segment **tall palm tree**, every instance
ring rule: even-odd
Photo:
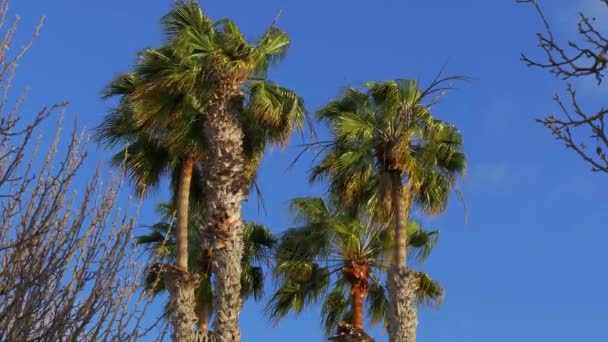
[[[287,230],[280,238],[276,253],[275,276],[278,282],[278,288],[267,306],[267,313],[276,323],[290,312],[299,312],[307,305],[323,301],[322,318],[326,334],[330,334],[341,320],[349,321],[351,325],[358,329],[363,329],[365,303],[370,323],[374,324],[385,321],[388,306],[384,288],[380,280],[383,273],[389,266],[390,255],[394,242],[391,232],[383,225],[373,224],[362,215],[356,216],[338,210],[329,205],[322,198],[299,198],[292,201],[291,206],[297,227]],[[424,231],[417,222],[410,222],[408,229],[410,252],[419,261],[423,261],[429,254],[437,241],[438,231]],[[441,286],[423,273],[418,272],[414,275],[426,285],[419,288],[416,294],[419,302],[440,302],[443,292]]]
[[[147,49],[140,52],[134,71],[117,76],[105,89],[104,97],[109,98],[114,97],[118,98],[118,106],[106,115],[102,124],[97,127],[96,132],[97,139],[108,147],[120,147],[121,151],[114,155],[113,164],[126,167],[128,174],[135,185],[138,194],[142,195],[157,187],[165,176],[171,176],[173,200],[176,207],[177,224],[175,229],[176,243],[175,267],[163,266],[167,288],[172,289],[172,320],[174,327],[193,325],[196,320],[193,310],[194,302],[183,298],[194,298],[196,283],[194,277],[190,274],[188,256],[188,214],[192,199],[197,203],[201,203],[202,173],[201,161],[205,158],[205,143],[200,134],[203,119],[195,108],[196,101],[187,94],[167,91],[161,88],[147,89],[148,80],[155,75],[171,72],[169,66],[177,64],[176,57],[172,49],[165,47],[157,49]],[[182,329],[174,329],[174,334],[179,334]],[[186,307],[183,303],[191,303],[190,307]],[[181,281],[182,277],[191,281]]]
[[[208,96],[212,91],[214,83],[203,79],[201,70],[209,60],[202,60],[186,53],[175,27],[170,23],[172,14],[176,20],[185,12],[196,9],[202,15],[196,2],[177,4],[176,8],[164,19],[168,31],[174,32],[166,46],[158,49],[148,49],[141,53],[133,72],[119,76],[108,88],[106,97],[115,96],[120,98],[118,109],[107,115],[97,134],[106,144],[127,146],[126,163],[140,187],[151,187],[167,170],[167,164],[158,162],[158,156],[170,156],[174,159],[190,161],[195,157],[199,166],[195,171],[205,171],[207,179],[212,181],[196,183],[221,187],[218,179],[231,180],[224,185],[234,190],[232,177],[224,178],[223,173],[208,169],[210,159],[218,165],[217,154],[204,161],[208,150],[207,143],[216,139],[206,133],[205,124],[208,120]],[[231,195],[241,198],[247,194],[251,187],[264,151],[268,144],[286,145],[293,127],[302,128],[304,109],[302,100],[291,91],[259,77],[244,84],[242,96],[232,98],[230,113],[239,119],[242,152],[238,178],[239,192]],[[172,268],[173,282],[182,288],[175,287],[175,304],[182,303],[175,309],[174,339],[183,339],[192,334],[194,314],[188,314],[194,304],[192,275]],[[182,182],[183,186],[175,188],[175,192],[181,200],[182,206],[178,208],[178,235],[185,237],[187,218],[181,208],[187,208],[185,192],[187,182]],[[216,288],[234,290],[235,284],[229,285],[224,279],[226,274],[217,281]],[[177,238],[182,257],[186,255],[188,238]],[[182,153],[196,141],[196,153]],[[238,316],[238,309],[225,308],[233,318]],[[226,312],[217,317],[220,326],[225,322]],[[224,210],[213,200],[214,212]],[[221,272],[231,272],[223,267],[214,267]],[[218,294],[218,298],[232,298],[227,303],[236,298]],[[124,155],[115,157],[115,161],[123,161]],[[209,191],[190,192],[193,194],[209,193]],[[223,336],[221,327],[215,330]],[[204,162],[205,168],[200,167],[199,161]],[[223,260],[220,254],[215,262]],[[199,28],[193,20],[194,28]],[[241,230],[237,230],[239,240]],[[221,309],[224,305],[215,305]],[[187,284],[191,289],[184,289]]]
[[[435,214],[442,212],[446,207],[450,193],[458,178],[464,174],[466,166],[461,135],[453,125],[434,119],[430,111],[433,100],[428,98],[447,89],[443,84],[458,77],[438,78],[427,89],[421,89],[415,80],[398,80],[368,83],[364,89],[349,88],[337,99],[332,101],[318,112],[318,117],[329,124],[332,139],[322,147],[328,152],[312,172],[311,180],[329,179],[330,192],[340,206],[354,210],[372,210],[375,219],[385,222],[394,221],[394,235],[395,243],[392,263],[387,280],[390,301],[388,330],[391,342],[414,342],[417,324],[415,305],[415,296],[419,283],[413,272],[407,269],[407,230],[409,213],[415,202],[424,213]]]
[[[304,119],[304,112],[301,99],[291,91],[266,80],[269,67],[284,55],[289,44],[289,38],[284,32],[272,25],[256,43],[248,42],[233,21],[225,19],[214,22],[205,15],[196,1],[180,2],[162,19],[169,43],[181,60],[172,73],[164,75],[156,75],[149,85],[150,89],[161,87],[191,94],[197,101],[199,112],[204,114],[202,134],[207,144],[205,166],[206,221],[201,228],[213,242],[213,268],[216,272],[214,280],[214,338],[221,341],[240,341],[238,319],[241,305],[240,288],[242,241],[241,202],[245,199],[251,176],[256,172],[263,150],[258,148],[256,158],[247,158],[246,133],[249,129],[258,130],[266,134],[259,137],[248,136],[262,147],[268,142],[286,143],[294,126],[301,129]]]
[[[264,291],[264,272],[262,266],[270,264],[272,253],[277,241],[271,231],[265,226],[253,223],[245,223],[244,228],[244,252],[242,260],[243,272],[241,276],[241,294],[244,300],[251,298],[257,301],[262,299]],[[198,228],[203,218],[199,210],[191,210],[189,226],[189,268],[198,270],[199,284],[195,294],[196,301],[197,327],[199,332],[203,335],[207,333],[209,320],[211,316],[212,297],[211,280],[212,274],[209,260],[213,257],[209,253],[210,249],[200,232]],[[148,227],[150,233],[136,237],[136,243],[145,247],[156,259],[173,261],[176,257],[176,247],[177,243],[174,217],[175,213],[175,206],[170,203],[160,203],[157,208],[157,213],[161,216],[161,221]],[[161,263],[151,262],[146,273],[145,284],[146,289],[155,296],[167,290],[164,283],[160,281]],[[166,305],[166,315],[170,316],[170,307]]]

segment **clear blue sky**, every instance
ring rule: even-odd
[[[447,72],[471,76],[474,80],[446,96],[435,110],[435,116],[455,123],[463,131],[470,168],[463,185],[470,222],[465,223],[463,208],[454,200],[444,216],[423,221],[442,232],[441,242],[424,269],[446,286],[447,298],[440,310],[421,310],[418,341],[507,342],[515,341],[590,342],[608,341],[608,269],[604,266],[608,256],[608,202],[606,198],[608,175],[592,174],[588,166],[556,142],[532,118],[556,109],[551,99],[555,91],[562,91],[565,86],[542,71],[526,68],[518,59],[522,50],[535,54],[535,33],[542,28],[532,9],[507,0],[487,0],[283,1],[208,0],[201,3],[213,18],[230,17],[250,36],[259,35],[282,8],[279,25],[291,34],[293,45],[286,59],[272,74],[273,79],[300,92],[311,112],[339,93],[347,83],[407,77],[428,80],[447,62]],[[99,92],[112,76],[131,67],[136,50],[160,44],[159,18],[170,8],[171,0],[126,0],[85,1],[79,0],[13,0],[13,10],[22,16],[21,33],[25,34],[42,14],[48,20],[32,52],[22,62],[16,87],[31,86],[26,112],[65,99],[73,101],[67,118],[79,112],[81,123],[89,128],[97,125],[109,104],[100,101]],[[268,214],[258,213],[256,203],[247,203],[244,217],[267,224],[278,232],[288,227],[286,204],[292,197],[321,194],[325,186],[307,184],[307,171],[311,166],[309,157],[287,172],[286,168],[299,150],[292,146],[283,151],[275,149],[268,152],[259,175]],[[322,341],[318,309],[309,310],[297,317],[291,317],[275,328],[264,318],[261,305],[247,303],[242,315],[243,341]],[[608,13],[596,0],[545,0],[546,10],[561,35],[574,28],[577,9],[591,10],[605,25]],[[586,105],[593,109],[606,94],[606,88],[596,88],[592,82],[578,82]],[[150,200],[141,216],[144,223],[154,222]],[[106,151],[93,152],[91,162],[109,159]],[[377,341],[386,341],[386,334],[376,328]]]

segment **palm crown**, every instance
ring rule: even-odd
[[[291,312],[300,312],[306,305],[323,301],[322,317],[325,330],[328,334],[334,329],[340,320],[351,321],[356,327],[363,328],[363,306],[366,302],[368,318],[372,324],[384,321],[386,313],[387,301],[384,288],[381,283],[382,272],[388,267],[387,259],[393,246],[392,234],[384,226],[371,223],[364,218],[352,216],[329,205],[321,198],[299,198],[292,201],[291,206],[297,226],[286,231],[280,238],[276,253],[276,263],[274,274],[279,286],[267,306],[267,313],[276,322]],[[436,243],[438,232],[422,230],[418,223],[412,222],[409,227],[411,252],[421,261],[427,257]],[[416,273],[425,285],[420,287],[418,297],[421,302],[437,302],[441,300],[443,291],[439,285],[423,273]]]
[[[141,90],[142,94],[160,88],[179,94],[191,94],[199,113],[206,114],[209,97],[218,89],[218,82],[238,81],[236,85],[237,100],[241,100],[239,117],[245,131],[255,128],[248,126],[254,124],[265,141],[282,145],[286,144],[292,132],[292,127],[303,128],[305,113],[302,99],[292,91],[268,80],[267,75],[269,66],[283,57],[289,45],[289,38],[286,33],[272,25],[255,44],[249,43],[233,21],[224,18],[215,22],[205,15],[196,1],[177,2],[177,6],[162,19],[170,48],[175,58],[158,58],[156,66],[141,69],[147,80],[146,84]]]
[[[146,82],[142,69],[151,69],[155,59],[169,58],[170,50],[164,47],[163,49],[146,49],[140,53],[135,71],[118,75],[104,90],[104,98],[118,97],[119,101],[116,107],[105,116],[103,121],[95,130],[96,139],[108,147],[121,147],[120,151],[115,154],[112,159],[113,164],[119,166],[124,165],[138,193],[142,194],[145,189],[153,190],[159,185],[162,178],[167,175],[172,176],[173,194],[177,195],[178,178],[183,161],[188,158],[195,160],[191,197],[195,199],[202,194],[200,183],[202,172],[200,162],[203,158],[206,144],[200,135],[202,117],[194,110],[189,97],[156,89],[143,95],[141,90]]]
[[[231,101],[237,101],[231,106],[237,117],[244,134],[243,150],[247,162],[246,171],[250,179],[255,173],[267,143],[285,146],[292,133],[293,128],[302,129],[306,115],[302,99],[294,92],[267,79],[268,68],[285,54],[289,45],[289,39],[285,32],[272,25],[255,44],[249,43],[233,21],[225,18],[214,22],[205,15],[196,1],[177,2],[174,9],[162,19],[171,55],[148,59],[144,65],[138,69],[145,79],[145,83],[133,97],[137,99],[147,99],[146,93],[162,90],[179,97],[186,96],[199,113],[207,115],[209,99],[222,86],[217,83],[234,82],[237,89]],[[149,106],[148,102],[142,101],[143,106]],[[143,116],[142,122],[149,118]]]
[[[180,157],[187,155],[202,162],[205,154],[205,140],[202,133],[204,116],[200,114],[202,98],[192,91],[179,87],[167,88],[174,83],[166,83],[167,79],[177,78],[180,72],[187,73],[187,66],[178,67],[185,61],[177,58],[175,50],[168,47],[157,49],[148,49],[141,51],[134,71],[117,76],[104,91],[104,98],[119,97],[118,106],[106,115],[103,122],[96,129],[96,138],[109,147],[121,146],[123,150],[115,154],[112,161],[116,165],[124,164],[139,193],[146,188],[152,189],[159,184],[163,176],[169,173],[178,175]],[[247,83],[238,112],[242,125],[244,153],[247,161],[246,173],[249,184],[254,181],[256,171],[268,143],[285,146],[291,134],[293,123],[301,129],[304,118],[303,101],[291,91],[269,81],[259,79]],[[192,191],[191,195],[202,194],[202,189]],[[202,175],[202,168],[198,167],[196,176]]]
[[[426,213],[437,213],[444,210],[452,187],[457,177],[465,172],[466,165],[461,136],[455,127],[447,123],[434,119],[430,111],[430,106],[423,103],[429,96],[445,89],[440,84],[453,78],[438,79],[426,90],[420,89],[416,81],[402,80],[368,83],[365,90],[349,88],[337,99],[331,102],[317,113],[318,118],[330,124],[332,140],[324,145],[327,153],[319,165],[314,168],[311,176],[311,180],[329,179],[330,191],[338,202],[345,207],[364,206],[377,209],[377,214],[390,215],[391,193],[390,173],[397,174],[400,179],[405,179],[414,200]]]

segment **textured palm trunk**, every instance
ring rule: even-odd
[[[389,297],[389,307],[388,324],[387,328],[390,342],[414,342],[416,338],[417,316],[415,298],[417,287],[413,272],[407,269],[407,223],[411,206],[409,192],[403,185],[400,173],[394,172],[391,175],[392,189],[392,201],[395,231],[395,246],[393,264],[389,269],[387,278],[387,285]]]
[[[363,329],[363,303],[365,295],[358,286],[355,286],[351,292],[352,319],[351,323],[352,323],[353,327],[360,329]]]
[[[186,271],[188,270],[188,221],[190,188],[194,161],[192,158],[184,158],[178,187],[177,210],[177,215],[176,242],[177,246],[176,257],[176,266]]]
[[[402,266],[392,265],[389,269],[387,282],[387,286],[389,294],[389,316],[388,325],[389,341],[394,342],[416,342],[416,332],[418,323],[416,303],[416,295],[419,284],[414,272]]]
[[[179,182],[177,198],[176,257],[176,262],[175,266],[165,265],[163,269],[163,280],[169,292],[169,303],[171,315],[171,323],[173,328],[172,341],[192,341],[196,340],[196,334],[193,330],[198,319],[194,313],[195,303],[195,290],[197,286],[197,280],[195,275],[188,272],[188,220],[190,187],[194,162],[192,158],[185,158],[182,165]]]
[[[364,317],[363,304],[364,300],[368,293],[369,285],[369,269],[367,263],[355,260],[351,260],[343,267],[342,271],[344,275],[349,282],[351,288],[350,295],[352,315],[351,322],[352,327],[358,329],[363,329],[363,323]]]
[[[195,313],[195,290],[197,286],[197,280],[196,276],[178,267],[166,264],[163,268],[163,280],[169,293],[169,312],[171,313],[170,320],[173,328],[172,337],[172,341],[177,342],[189,342],[197,340],[197,334],[194,330],[197,320]]]
[[[216,84],[216,91],[209,101],[207,114],[204,121],[204,132],[208,145],[205,184],[206,204],[206,221],[203,229],[213,245],[212,269],[214,274],[213,309],[214,307],[213,336],[215,341],[224,342],[240,342],[239,317],[242,299],[240,295],[241,261],[243,245],[242,237],[241,204],[244,199],[243,150],[243,132],[233,108],[240,99],[239,81],[233,81]]]

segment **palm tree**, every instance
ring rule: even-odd
[[[393,244],[392,234],[385,226],[371,223],[368,219],[355,216],[338,210],[329,205],[322,198],[299,198],[292,201],[291,207],[297,226],[286,231],[280,238],[276,253],[275,276],[278,282],[278,287],[267,306],[267,313],[276,323],[290,312],[300,312],[307,305],[323,301],[322,317],[325,333],[329,334],[335,329],[339,321],[346,320],[357,329],[363,330],[365,305],[370,323],[375,324],[385,321],[388,306],[384,288],[380,280],[382,274],[388,267]],[[419,261],[423,261],[429,254],[437,241],[438,231],[424,231],[417,222],[410,222],[408,229],[410,252]],[[441,302],[443,291],[441,286],[423,273],[417,272],[415,276],[426,284],[416,294],[419,302]]]
[[[214,22],[205,15],[196,1],[180,2],[162,19],[169,43],[180,60],[171,73],[154,75],[146,88],[151,89],[161,88],[191,94],[196,100],[197,108],[204,116],[202,134],[206,142],[205,175],[206,219],[201,228],[213,242],[213,268],[216,272],[214,280],[214,334],[218,341],[240,341],[238,320],[241,303],[240,286],[242,241],[241,203],[245,199],[251,178],[255,173],[267,142],[286,144],[293,127],[301,128],[304,121],[304,111],[301,99],[291,91],[266,80],[269,67],[284,55],[289,44],[289,37],[273,24],[256,43],[248,42],[233,21],[225,19]],[[247,151],[247,143],[257,142],[257,148]],[[263,133],[258,136],[246,135],[249,130]],[[247,152],[254,154],[255,158],[247,158]]]
[[[421,89],[416,81],[402,80],[368,83],[365,90],[349,88],[337,99],[332,101],[318,112],[318,118],[329,123],[332,140],[322,145],[328,151],[319,164],[313,170],[311,177],[313,181],[328,178],[330,185],[330,193],[340,206],[356,211],[362,209],[373,212],[373,218],[386,223],[394,219],[394,235],[395,243],[392,263],[387,280],[390,301],[388,330],[391,341],[415,342],[417,319],[415,305],[415,293],[420,284],[413,272],[407,269],[407,234],[408,218],[412,206],[415,202],[424,213],[437,214],[445,210],[451,190],[459,177],[464,174],[466,162],[462,147],[462,137],[454,126],[433,118],[430,104],[424,102],[431,96],[447,89],[443,84],[458,77],[438,78],[426,89]]]
[[[205,94],[210,93],[211,82],[203,82],[199,73],[202,61],[183,54],[184,50],[177,50],[176,35],[169,44],[159,49],[147,49],[141,53],[133,72],[121,75],[107,88],[106,97],[116,96],[120,98],[118,108],[107,115],[103,123],[98,129],[98,138],[108,146],[120,145],[125,148],[126,154],[116,154],[115,162],[125,163],[139,189],[154,186],[175,162],[167,163],[158,160],[186,161],[180,164],[188,165],[195,159],[195,176],[202,178],[202,172],[206,171],[206,178],[213,178],[217,187],[217,177],[221,176],[208,168],[208,162],[202,167],[208,148],[206,143],[213,140],[203,133],[208,111],[205,105]],[[247,194],[252,185],[265,148],[269,144],[285,145],[292,131],[292,123],[297,129],[302,127],[304,111],[302,100],[292,92],[264,79],[260,78],[249,82],[243,87],[243,96],[231,102],[233,112],[238,118],[242,132],[243,164],[239,166],[241,188],[238,196]],[[171,268],[172,281],[183,288],[175,288],[175,296],[185,297],[174,301],[183,307],[174,309],[176,320],[174,324],[175,339],[185,338],[192,334],[191,323],[194,316],[183,304],[193,302],[194,284],[188,280],[192,277],[184,266],[187,248],[187,210],[182,209],[188,207],[186,200],[187,177],[173,178],[184,180],[174,190],[182,204],[178,209],[178,243],[181,247],[180,270]],[[195,3],[180,3],[173,14],[192,6],[199,7]],[[190,196],[204,193],[198,187]],[[218,288],[223,288],[224,282],[218,282]],[[185,284],[190,284],[192,289],[184,289]],[[208,184],[201,180],[197,185]],[[180,168],[186,174],[187,168]],[[219,271],[225,268],[216,267]]]
[[[164,47],[159,49],[146,49],[139,53],[139,57],[134,71],[117,76],[104,91],[104,98],[118,97],[119,101],[115,109],[109,112],[96,130],[96,138],[108,147],[120,147],[122,151],[115,154],[112,160],[114,165],[124,166],[136,188],[138,194],[143,195],[158,187],[163,177],[170,176],[177,216],[175,266],[163,265],[165,281],[170,282],[166,287],[173,290],[171,298],[173,305],[173,327],[182,325],[181,321],[185,319],[185,326],[197,321],[192,308],[182,305],[191,302],[183,298],[193,298],[196,284],[188,268],[188,215],[191,197],[197,203],[201,203],[202,171],[201,162],[205,153],[205,143],[199,134],[202,127],[202,118],[194,107],[195,101],[187,94],[167,91],[161,88],[147,89],[148,80],[158,74],[170,72],[169,66],[178,63],[172,49]],[[180,329],[174,329],[174,333],[179,334]],[[180,281],[183,277],[191,281]]]
[[[273,250],[276,244],[276,238],[266,226],[247,222],[244,226],[244,252],[242,260],[243,272],[241,276],[241,295],[244,300],[252,298],[256,301],[262,300],[264,291],[264,276],[263,265],[269,265]],[[206,242],[198,229],[203,218],[199,211],[191,210],[189,226],[189,268],[198,270],[199,286],[196,290],[195,296],[196,300],[195,309],[198,321],[197,326],[199,332],[203,335],[207,333],[209,320],[211,316],[212,295],[211,282],[212,275],[210,261],[212,256]],[[145,247],[155,259],[173,261],[176,257],[176,250],[177,240],[174,217],[175,213],[174,205],[170,203],[160,203],[157,208],[157,213],[161,217],[161,221],[148,227],[151,232],[136,238],[136,243]],[[148,266],[145,281],[145,287],[154,297],[166,290],[166,285],[160,281],[162,265],[152,261]],[[166,304],[165,315],[170,316],[170,307]]]

